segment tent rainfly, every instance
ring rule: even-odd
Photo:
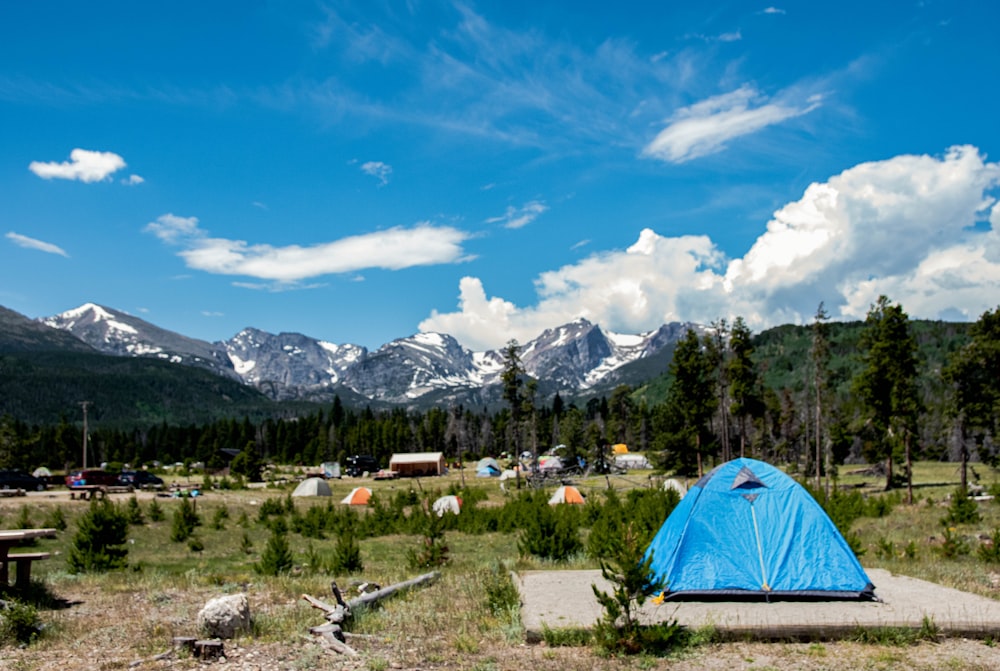
[[[476,466],[476,471],[477,477],[493,477],[501,475],[501,470],[497,460],[491,457],[487,457],[479,460]]]
[[[293,497],[299,497],[322,496],[327,497],[332,495],[329,485],[325,480],[319,477],[312,477],[304,480],[296,487],[292,494]]]
[[[655,580],[665,586],[663,598],[677,600],[877,600],[873,586],[848,544],[823,509],[802,486],[780,470],[759,460],[740,458],[718,466],[695,483],[665,521],[647,549],[644,559],[652,557],[650,566]]]
[[[452,513],[456,515],[460,513],[462,503],[461,498],[453,495],[447,495],[439,498],[432,503],[432,510],[436,513],[438,517],[443,517],[445,513]]]
[[[563,485],[558,488],[548,502],[550,505],[567,504],[585,504],[584,498],[580,491],[575,487],[570,485]]]
[[[389,470],[395,472],[400,476],[415,476],[443,475],[446,470],[444,455],[440,451],[431,453],[401,453],[393,454],[389,463]]]
[[[339,503],[350,505],[366,505],[369,503],[371,496],[371,490],[366,487],[356,487],[343,499]]]

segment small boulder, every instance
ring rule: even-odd
[[[225,639],[231,639],[239,633],[249,632],[251,627],[249,603],[246,594],[237,594],[212,599],[206,603],[199,613],[197,619],[198,626],[211,637]]]

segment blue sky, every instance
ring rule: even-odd
[[[32,317],[50,316],[90,301],[129,312],[170,330],[214,342],[249,326],[372,347],[422,331],[449,332],[474,351],[498,347],[583,316],[621,334],[642,332],[672,320],[707,322],[743,316],[754,330],[789,322],[810,323],[821,300],[833,319],[859,319],[882,293],[914,317],[969,321],[1000,304],[1000,163],[998,6],[992,2],[731,2],[696,8],[697,3],[485,2],[38,2],[0,2],[0,304]]]

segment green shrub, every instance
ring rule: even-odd
[[[991,535],[991,538],[983,542],[978,546],[977,553],[980,560],[986,563],[996,564],[1000,562],[1000,528],[994,528]]]
[[[330,561],[329,568],[332,573],[339,574],[345,574],[358,573],[364,570],[360,547],[351,530],[346,530],[339,535]]]
[[[251,554],[253,548],[253,544],[248,534],[245,530],[242,535],[241,544],[240,548],[243,553],[247,554]]]
[[[280,529],[272,527],[272,532],[264,551],[261,556],[261,560],[254,567],[257,573],[270,576],[276,576],[290,572],[293,565],[293,560],[286,532]]]
[[[196,527],[201,525],[201,521],[199,516],[196,511],[195,506],[188,497],[182,497],[180,504],[173,516],[173,524],[170,539],[175,542],[184,542],[192,535]]]
[[[56,506],[51,508],[42,525],[47,528],[54,528],[60,531],[65,530],[68,526],[62,506]]]
[[[132,496],[128,501],[125,507],[125,514],[130,525],[137,526],[145,524],[145,520],[140,506],[136,497]]]
[[[541,497],[533,502],[534,513],[525,523],[518,540],[518,548],[522,555],[531,555],[556,561],[565,561],[580,551],[583,547],[579,535],[578,525],[573,507],[565,505],[554,507],[547,504]]]
[[[15,600],[6,601],[6,607],[0,610],[0,645],[23,645],[30,644],[41,634],[42,628],[41,620],[35,607]]]
[[[499,617],[504,615],[519,607],[520,603],[520,595],[517,587],[514,583],[509,571],[504,568],[499,562],[493,562],[484,572],[482,583],[486,599],[486,607],[492,615]]]
[[[948,513],[941,521],[942,526],[952,526],[962,524],[975,524],[981,520],[981,515],[976,501],[968,496],[968,492],[966,488],[959,486],[954,492],[951,498],[951,502],[948,509]]]
[[[449,550],[448,546],[444,544],[443,518],[434,513],[414,516],[422,521],[423,535],[418,549],[407,548],[407,557],[410,568],[417,569],[430,568],[442,566],[449,562],[448,554]]]
[[[223,530],[225,520],[229,518],[229,513],[227,507],[224,505],[215,510],[210,527],[215,530]]]
[[[965,539],[960,535],[955,533],[954,527],[946,527],[943,532],[943,542],[938,550],[942,557],[951,559],[970,554],[970,548]]]
[[[78,529],[68,553],[67,564],[71,573],[92,572],[101,572],[126,566],[128,518],[116,505],[105,499],[92,501],[89,508],[79,519],[77,523]]]
[[[155,498],[149,503],[148,513],[150,521],[155,522],[162,522],[165,518],[165,513],[162,507]]]

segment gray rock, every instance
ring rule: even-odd
[[[251,625],[249,602],[245,593],[215,598],[207,602],[198,614],[197,621],[199,628],[206,632],[210,637],[229,639],[242,632],[249,632]]]

